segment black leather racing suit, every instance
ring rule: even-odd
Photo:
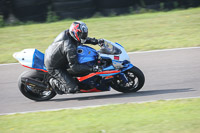
[[[54,85],[52,86],[55,90],[54,86],[55,87],[59,88],[59,92],[57,89],[57,93],[61,94],[65,92],[65,93],[68,92],[69,89],[77,88],[78,87],[76,83],[72,77],[67,70],[69,67],[71,71],[77,74],[80,74],[92,72],[92,68],[86,65],[80,64],[79,64],[77,56],[77,48],[80,43],[76,41],[70,36],[69,31],[70,30],[65,30],[57,36],[53,43],[51,44],[45,52],[45,65],[49,73],[53,78],[54,79],[53,82]],[[98,44],[98,40],[93,38],[89,38],[89,36],[86,41],[86,43],[96,45],[94,44]]]

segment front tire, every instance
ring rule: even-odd
[[[135,92],[136,92],[142,88],[144,84],[145,80],[145,78],[143,72],[138,68],[134,66],[130,69],[124,72],[124,73],[128,80],[128,83],[124,83],[124,82],[120,77],[116,77],[113,81],[111,85],[112,88],[120,92],[126,93]]]
[[[26,84],[22,82],[21,78],[23,77],[24,78],[31,78],[36,80],[43,81],[44,79],[44,77],[45,73],[40,71],[32,70],[28,71],[27,71],[21,74],[18,80],[18,85],[19,89],[24,96],[32,100],[37,101],[44,101],[49,100],[55,96],[56,94],[54,90],[47,90],[40,88],[39,88],[36,86],[34,87]]]

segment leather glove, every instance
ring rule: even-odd
[[[98,43],[101,48],[104,44],[104,39],[98,39]]]
[[[93,68],[93,72],[102,72],[102,67],[97,65],[94,65]]]
[[[96,45],[94,44],[98,44],[98,40],[95,38],[90,38],[91,44]]]

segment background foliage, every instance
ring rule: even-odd
[[[9,21],[8,24],[12,19],[11,14],[15,16],[17,21],[38,21],[36,22],[53,21],[58,20],[58,16],[61,19],[71,18],[78,19],[83,18],[90,17],[97,13],[104,16],[117,15],[129,13],[136,13],[140,12],[145,9],[145,11],[159,10],[165,10],[165,11],[177,8],[181,8],[196,7],[200,5],[200,0],[0,0],[0,15],[3,15],[4,20]],[[51,7],[51,9],[48,8]]]

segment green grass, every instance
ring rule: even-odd
[[[137,14],[133,14],[121,16],[85,19],[81,20],[86,23],[89,28],[89,37],[103,38],[123,44],[127,51],[139,51],[157,49],[173,48],[182,47],[200,46],[200,8],[194,8],[192,9],[182,10],[178,11],[162,12],[153,13]],[[46,48],[50,45],[55,37],[61,32],[69,27],[73,20],[67,20],[58,22],[43,24],[37,24],[18,26],[0,28],[0,63],[7,63],[16,62],[11,55],[15,52],[27,48],[36,48],[44,52]]]
[[[94,108],[89,108],[77,110],[70,109],[66,110],[47,112],[42,112],[23,114],[19,114],[3,116],[0,116],[0,132],[3,133],[11,133],[9,132],[20,133],[24,132],[31,133],[37,133],[35,132],[47,133],[51,132],[58,133],[108,133],[200,133],[200,99],[188,99],[186,100],[160,101],[148,103],[140,103],[115,105],[105,106]]]

